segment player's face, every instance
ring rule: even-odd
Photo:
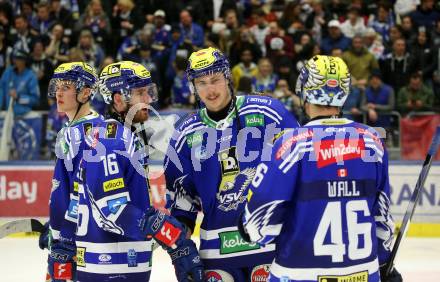
[[[146,86],[145,87],[137,88],[132,90],[131,93],[130,103],[130,107],[137,105],[141,108],[136,112],[136,113],[133,119],[133,123],[137,123],[146,121],[147,120],[149,116],[148,110],[148,106],[151,102],[152,104],[152,99],[150,95],[149,94],[149,88],[150,87]]]
[[[56,85],[55,95],[57,104],[57,111],[59,112],[63,112],[67,114],[71,113],[71,112],[75,113],[77,109],[78,105],[78,103],[76,99],[76,88],[74,84],[70,82],[66,81],[59,81]]]
[[[231,100],[231,96],[228,89],[228,84],[226,79],[223,73],[216,73],[197,78],[193,81],[198,95],[208,110],[216,112],[221,110],[226,107],[230,100]]]

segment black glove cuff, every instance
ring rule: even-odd
[[[244,216],[244,212],[242,212],[238,218],[238,224],[237,222],[238,230],[242,238],[246,241],[251,243],[252,242],[249,235],[245,230],[243,225],[243,221],[242,219]]]

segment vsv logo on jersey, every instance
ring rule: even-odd
[[[158,240],[166,245],[166,246],[171,247],[173,246],[179,237],[182,231],[181,230],[170,223],[166,221],[165,221],[161,228],[159,232],[156,233],[154,237]]]
[[[118,178],[114,179],[103,182],[103,188],[104,192],[107,192],[112,191],[118,189],[124,188],[125,187],[124,180],[123,178]]]
[[[244,240],[241,236],[238,231],[226,231],[228,232],[223,232],[219,233],[219,235],[221,243],[220,250],[220,254],[227,254],[239,252],[259,249],[261,247],[256,243],[249,243]]]
[[[359,158],[363,157],[365,150],[365,144],[363,139],[336,139],[334,140],[326,140],[318,142],[314,142],[314,148],[317,153],[317,167],[320,168],[336,163],[347,160]]]
[[[235,177],[232,184],[233,188],[239,187],[239,190],[236,192],[226,193],[222,193],[225,191],[221,191],[216,195],[219,202],[218,208],[226,212],[233,210],[237,210],[239,205],[245,201],[246,197],[246,193],[248,185],[250,184],[255,175],[256,171],[254,168],[247,168],[237,175]]]

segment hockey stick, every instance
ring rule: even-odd
[[[13,109],[14,103],[14,99],[11,97],[9,101],[8,109],[5,116],[3,123],[2,134],[0,141],[0,160],[3,161],[7,161],[9,158],[10,148],[9,144],[8,144],[11,139],[12,129],[14,121],[14,114]]]
[[[9,222],[1,226],[0,227],[0,239],[12,234],[27,232],[35,232],[42,233],[45,229],[43,224],[39,221],[35,219],[20,219],[22,220],[17,220]]]
[[[393,265],[398,249],[403,238],[406,234],[413,215],[415,211],[416,205],[419,198],[420,193],[423,187],[431,166],[432,161],[437,151],[438,147],[440,143],[440,125],[435,131],[431,145],[429,149],[421,170],[416,186],[412,195],[403,219],[401,227],[399,231],[392,251],[390,257],[390,259],[386,267],[386,273],[385,277],[388,277],[393,267]]]

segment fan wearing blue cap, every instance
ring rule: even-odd
[[[5,70],[0,80],[0,105],[3,110],[7,110],[11,97],[15,100],[14,109],[14,116],[23,116],[32,110],[32,107],[38,103],[40,95],[37,78],[33,71],[27,67],[28,53],[20,49],[15,49],[12,54],[12,59],[13,65],[5,69]]]

